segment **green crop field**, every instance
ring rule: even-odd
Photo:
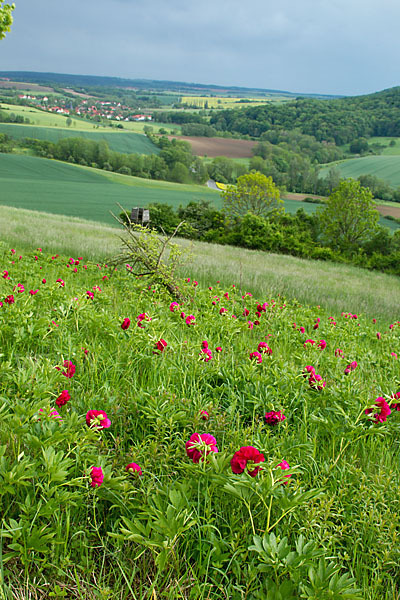
[[[105,140],[108,144],[111,150],[124,153],[155,154],[159,153],[159,149],[145,136],[139,133],[108,130],[103,128],[96,130],[89,130],[65,129],[53,127],[42,127],[29,125],[17,124],[0,123],[0,133],[4,133],[16,139],[22,139],[26,137],[56,142],[60,139],[68,137],[81,137],[98,142]]]
[[[327,165],[320,172],[321,176],[325,176],[330,168],[334,167],[339,170],[342,176],[348,178],[357,178],[358,176],[368,174],[376,176],[395,188],[400,186],[400,155],[385,156],[384,154],[377,156],[368,156],[360,158],[355,158]]]
[[[119,212],[118,203],[125,207],[144,206],[154,202],[163,202],[177,207],[203,198],[213,200],[219,197],[218,193],[202,186],[183,186],[172,183],[147,180],[103,172],[99,170],[81,168],[73,165],[52,160],[28,156],[0,154],[0,174],[1,188],[0,203],[4,205],[84,218],[112,224],[114,220],[109,211]],[[121,184],[125,180],[126,184]]]

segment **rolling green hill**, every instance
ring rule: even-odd
[[[221,197],[217,191],[198,185],[186,185],[162,181],[138,178],[87,167],[82,167],[54,160],[23,155],[0,154],[0,204],[3,205],[77,217],[113,224],[114,220],[109,212],[119,212],[118,203],[127,208],[135,206],[146,206],[150,203],[165,203],[177,207],[193,201],[209,200],[219,209],[222,205]],[[290,213],[295,213],[300,207],[308,213],[313,213],[319,205],[288,199],[284,201],[285,210]],[[396,222],[381,217],[381,224],[393,230],[399,227]]]
[[[347,178],[356,178],[361,175],[368,174],[376,176],[395,188],[400,187],[400,155],[382,155],[378,156],[368,156],[360,158],[355,158],[336,163],[332,163],[320,170],[321,177],[327,174],[329,168],[333,166],[340,171],[341,176]]]
[[[87,130],[66,129],[55,127],[42,127],[29,125],[17,124],[0,123],[0,133],[4,133],[16,139],[31,138],[56,142],[60,139],[68,137],[80,137],[98,142],[105,140],[108,144],[111,150],[129,154],[131,153],[146,154],[158,154],[160,150],[144,135],[138,133],[107,130],[103,129],[86,131]]]
[[[205,187],[182,185],[167,182],[153,181],[108,173],[93,169],[80,167],[57,161],[29,156],[0,154],[0,204],[4,205],[78,217],[113,224],[114,220],[109,211],[119,212],[118,203],[125,207],[145,206],[153,202],[163,202],[177,207],[194,200],[208,199],[213,201],[220,198],[218,193]]]

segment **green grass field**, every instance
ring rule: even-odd
[[[154,181],[107,173],[100,170],[79,167],[57,161],[28,156],[0,154],[0,176],[1,186],[0,204],[5,205],[79,217],[112,224],[114,220],[109,211],[119,212],[118,203],[125,207],[145,206],[153,202],[163,202],[177,207],[203,198],[213,200],[219,197],[218,193],[202,186],[182,186],[173,183]]]
[[[144,135],[139,133],[100,128],[95,130],[64,129],[56,127],[48,127],[17,124],[0,123],[0,133],[4,133],[16,139],[31,138],[56,142],[60,139],[68,137],[80,137],[98,142],[105,139],[111,150],[123,153],[154,154],[159,154],[159,149]]]
[[[378,156],[369,156],[349,159],[335,163],[331,163],[322,168],[320,173],[322,177],[328,172],[329,168],[334,167],[339,170],[342,177],[351,178],[356,178],[361,175],[367,174],[374,175],[383,180],[394,188],[400,187],[400,155],[380,155]]]
[[[400,138],[380,137],[373,137],[368,139],[368,143],[371,144],[377,143],[386,146],[382,151],[382,155],[388,156],[393,155],[400,155]],[[396,143],[392,147],[390,144],[392,140]]]

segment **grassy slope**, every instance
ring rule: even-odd
[[[328,171],[332,166],[338,169],[343,177],[349,178],[351,177],[356,178],[361,175],[368,174],[374,175],[385,181],[390,185],[394,187],[400,186],[400,155],[381,155],[379,156],[368,156],[360,158],[354,158],[335,163],[331,163],[321,170],[321,176],[326,175]]]
[[[305,260],[292,257],[202,243],[191,243],[186,240],[180,240],[181,245],[192,249],[193,258],[182,273],[208,284],[220,280],[222,285],[236,284],[260,296],[271,294],[284,294],[290,299],[295,298],[304,304],[319,305],[333,312],[347,311],[364,313],[370,317],[389,319],[399,318],[400,279],[394,276],[363,270],[352,266]],[[0,222],[1,240],[18,250],[40,247],[45,251],[75,256],[81,253],[90,260],[101,261],[110,258],[119,248],[118,230],[95,222],[0,206]]]
[[[89,131],[73,129],[65,129],[53,127],[45,127],[17,124],[10,124],[0,123],[0,133],[4,133],[16,139],[21,139],[26,137],[56,142],[60,139],[68,137],[80,137],[98,142],[105,140],[109,146],[111,150],[124,153],[154,154],[159,153],[159,149],[145,136],[139,133],[115,131],[115,130],[106,130],[103,128]]]
[[[109,175],[100,170],[82,168],[62,162],[28,156],[0,154],[1,204],[90,219],[112,224],[114,220],[109,211],[119,212],[118,203],[128,208],[135,206],[145,206],[152,202],[165,202],[177,207],[181,204],[185,205],[192,200],[208,199],[213,200],[217,193],[202,186],[181,186],[177,184],[165,182],[152,182],[148,180],[113,174]]]
[[[196,324],[190,327],[169,308],[170,301],[156,285],[154,291],[141,281],[136,283],[121,269],[114,273],[81,260],[75,270],[66,266],[67,256],[53,260],[44,252],[21,252],[21,260],[6,247],[0,249],[1,269],[9,271],[10,281],[0,277],[0,298],[9,294],[18,281],[26,287],[12,304],[0,308],[2,338],[0,391],[2,416],[0,420],[2,528],[3,598],[22,599],[60,597],[83,600],[178,600],[253,600],[262,598],[360,600],[398,600],[399,446],[400,415],[395,409],[385,423],[372,423],[363,412],[380,395],[387,397],[398,390],[398,361],[389,354],[400,348],[399,326],[376,339],[376,326],[368,319],[348,320],[335,313],[336,327],[327,322],[331,313],[281,302],[274,294],[242,298],[237,267],[233,279],[238,287],[185,287],[193,299],[181,308],[195,315]],[[324,580],[323,592],[307,566],[294,563],[288,573],[284,562],[251,549],[255,534],[262,536],[268,530],[288,539],[291,550],[299,536],[317,541],[318,557],[311,561],[316,570],[320,553],[338,567],[338,577],[349,571],[362,591],[357,594],[336,594]],[[240,447],[252,445],[263,453],[263,470],[255,477],[231,474],[230,459]],[[205,463],[193,464],[185,454],[185,443],[196,430],[214,435],[219,453]],[[94,409],[106,412],[110,420],[105,431],[87,428],[84,414]],[[326,382],[325,390],[315,391],[301,374],[306,364],[313,364]],[[273,351],[258,364],[249,360],[249,354],[265,338]],[[287,583],[316,581],[316,592],[287,594]],[[63,387],[69,390],[71,402],[57,408],[61,418],[56,421],[49,414]],[[257,300],[269,302],[258,327],[248,328],[247,318],[254,318]],[[104,482],[95,489],[89,485],[90,466],[104,469]],[[264,413],[281,410],[286,419],[274,427],[264,423]],[[67,378],[54,368],[69,359],[77,367],[74,377]],[[208,341],[214,357],[207,364],[198,357],[203,339]],[[328,342],[325,350],[303,344],[308,336]],[[283,487],[279,463],[288,460],[290,480]],[[130,476],[124,468],[132,461],[140,465],[143,476]],[[153,355],[154,342],[162,337],[168,344],[163,354]],[[272,595],[268,576],[282,582],[281,595]],[[146,311],[152,319],[138,329],[135,316]],[[237,320],[218,313],[222,304],[237,315]],[[355,359],[359,366],[346,377],[344,367]],[[226,265],[221,259],[212,277],[218,277]],[[127,331],[120,329],[125,316],[133,321]],[[163,547],[169,552],[163,561],[154,559]],[[303,334],[293,328],[293,321],[307,328]],[[209,412],[208,423],[200,420],[200,410]],[[222,303],[212,306],[212,295],[220,295]],[[120,532],[125,524],[121,541],[107,535]],[[335,356],[334,348],[343,348],[344,357]],[[313,328],[317,316],[321,319],[318,331]],[[251,316],[241,316],[244,305]],[[93,300],[86,296],[93,289]]]

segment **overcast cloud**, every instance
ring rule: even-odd
[[[186,0],[71,0],[64,2],[57,0],[14,0],[16,5],[12,30],[0,44],[0,70],[25,70],[181,81],[268,88],[300,92],[353,95],[373,92],[400,84],[399,70],[400,48],[400,0],[232,0],[205,0],[194,2]]]

